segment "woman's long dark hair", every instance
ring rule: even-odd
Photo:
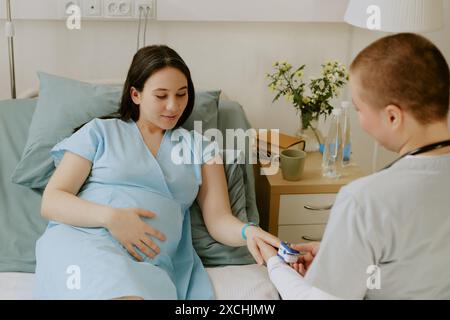
[[[134,56],[126,78],[118,111],[112,114],[99,118],[104,119],[118,118],[124,121],[132,120],[136,122],[139,118],[139,106],[134,103],[131,97],[131,88],[134,87],[137,91],[142,92],[146,81],[156,72],[166,67],[172,67],[177,69],[183,73],[187,79],[188,95],[188,100],[186,108],[174,128],[181,126],[189,117],[193,109],[195,101],[195,92],[189,69],[181,57],[172,49],[165,45],[152,45],[139,49]],[[85,124],[75,129],[74,132],[80,129]]]
[[[172,49],[164,45],[153,45],[142,48],[134,55],[124,86],[120,106],[118,112],[120,119],[127,121],[131,119],[137,121],[139,117],[139,106],[134,103],[131,97],[131,88],[134,87],[137,91],[142,92],[145,82],[156,72],[166,67],[172,67],[177,69],[183,73],[187,79],[188,95],[188,100],[187,105],[182,115],[174,128],[181,126],[188,118],[192,112],[195,100],[195,92],[189,69],[181,57]]]

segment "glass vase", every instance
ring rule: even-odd
[[[301,117],[300,115],[298,124],[298,128],[295,135],[299,138],[305,140],[305,146],[306,144],[305,151],[308,152],[318,152],[321,148],[321,144],[323,144],[323,137],[320,131],[317,127],[317,120],[311,121],[310,125],[304,130]]]

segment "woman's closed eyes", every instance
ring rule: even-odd
[[[163,100],[167,98],[167,95],[156,95],[157,98]],[[186,93],[181,93],[183,94],[177,94],[176,96],[181,98],[182,97],[186,96]]]

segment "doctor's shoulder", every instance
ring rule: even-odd
[[[333,234],[350,226],[357,228],[365,234],[368,229],[380,229],[374,226],[387,225],[392,225],[391,220],[396,219],[393,215],[388,204],[394,200],[396,194],[390,188],[386,188],[386,172],[379,172],[356,180],[341,188],[338,193],[330,213],[330,217],[327,225],[327,229],[334,230],[334,232],[328,231]],[[386,196],[392,197],[386,200]],[[368,237],[363,241],[369,241]]]
[[[388,170],[382,170],[354,180],[342,188],[341,189],[351,193],[356,196],[361,193],[367,193],[370,189],[371,191],[384,190],[393,188],[392,184],[396,181],[398,182],[398,178],[399,174],[392,170],[386,169]]]

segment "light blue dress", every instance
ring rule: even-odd
[[[139,296],[145,299],[214,299],[214,293],[209,277],[192,245],[189,209],[196,197],[201,183],[201,164],[211,159],[214,155],[206,145],[205,139],[195,144],[194,133],[181,128],[174,130],[166,130],[156,157],[148,149],[135,122],[116,119],[101,120],[95,118],[70,137],[57,144],[51,152],[57,166],[65,151],[70,151],[92,161],[92,171],[77,196],[83,199],[114,207],[137,207],[156,212],[156,218],[143,219],[166,235],[167,241],[152,239],[161,249],[161,253],[151,260],[137,250],[145,260],[139,263],[105,228],[80,228],[50,221],[46,230],[36,243],[36,273],[34,295],[36,299],[108,299],[125,296]],[[200,159],[199,164],[177,164],[171,161],[172,148],[181,143],[189,148],[191,160]],[[172,136],[180,137],[177,141],[172,141]]]

